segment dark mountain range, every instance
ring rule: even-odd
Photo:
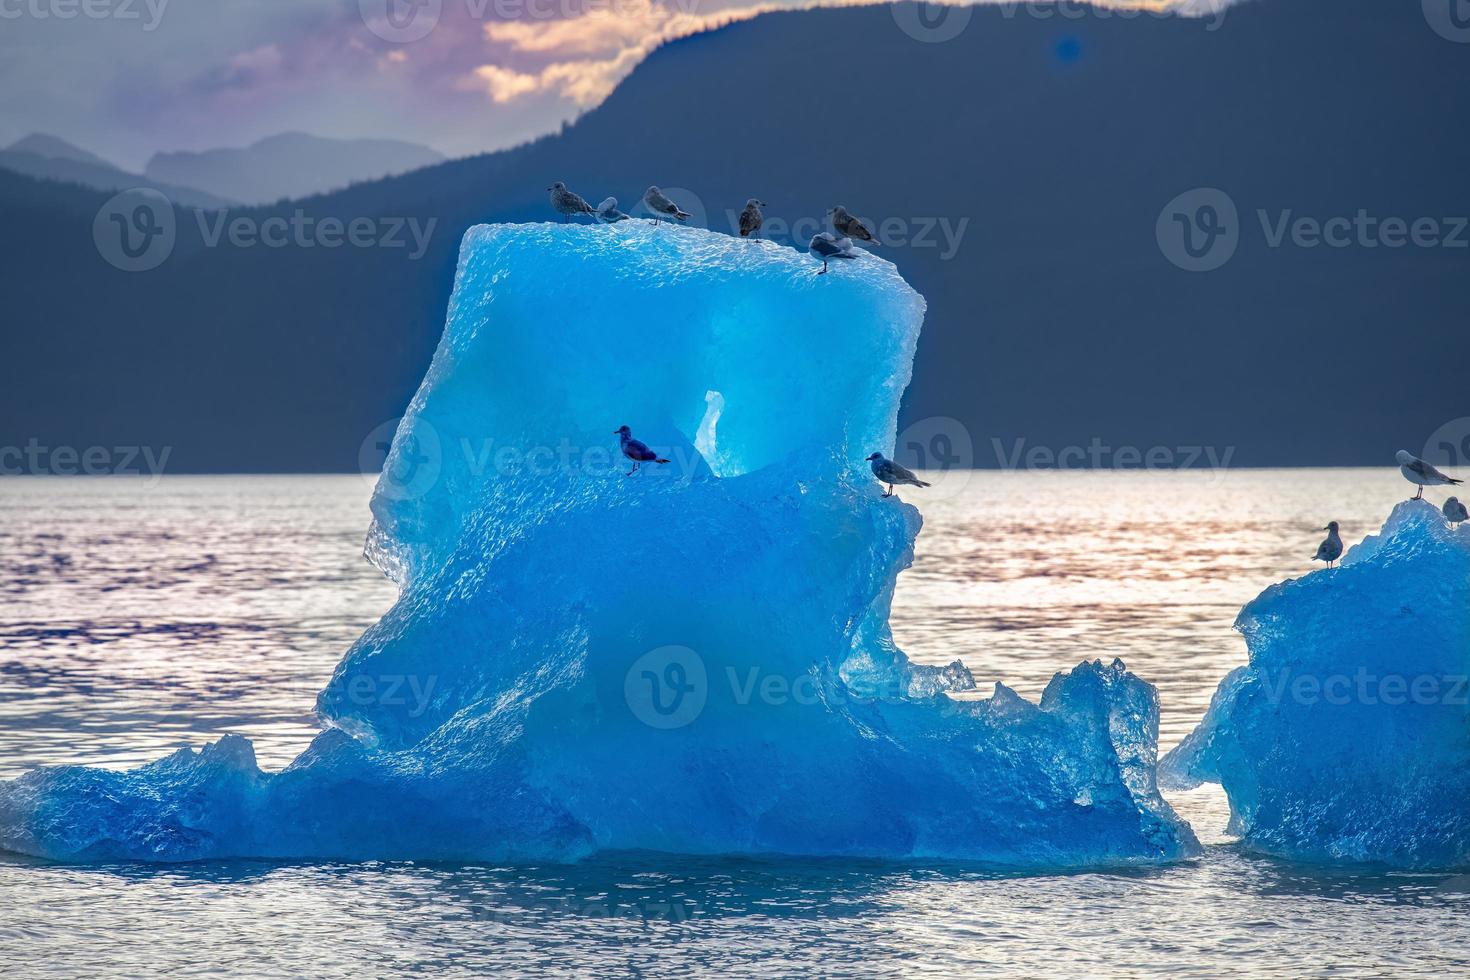
[[[173,470],[352,470],[363,438],[407,403],[441,331],[460,234],[473,222],[547,220],[545,185],[558,178],[594,201],[613,193],[629,211],[649,182],[676,189],[721,231],[748,196],[763,197],[775,237],[794,221],[805,238],[839,201],[878,226],[888,256],[931,304],[902,422],[953,416],[972,436],[976,465],[1001,466],[1031,447],[1209,447],[1238,465],[1375,464],[1420,445],[1437,426],[1470,415],[1470,295],[1469,168],[1470,48],[1435,33],[1416,4],[1365,0],[1264,0],[1233,8],[1223,22],[1154,17],[1034,16],[1035,6],[975,7],[959,36],[939,44],[917,40],[913,7],[839,8],[768,15],[663,46],[598,107],[558,134],[510,151],[451,162],[295,204],[229,212],[228,219],[369,219],[379,242],[399,223],[399,248],[232,242],[212,217],[176,208],[177,244],[157,269],[128,273],[108,263],[93,238],[103,194],[0,175],[5,325],[0,343],[0,445],[170,446]],[[406,220],[435,227],[417,261]]]

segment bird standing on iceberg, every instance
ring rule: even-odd
[[[1453,525],[1470,519],[1470,514],[1464,504],[1459,501],[1457,497],[1451,495],[1443,505],[1442,511],[1447,520]]]
[[[1313,560],[1325,561],[1329,568],[1340,558],[1344,549],[1343,543],[1339,533],[1339,523],[1333,520],[1324,530],[1328,531],[1328,536],[1319,546]]]
[[[856,255],[852,253],[850,240],[846,238],[835,238],[832,234],[823,232],[813,237],[809,244],[809,254],[822,261],[823,267],[817,274],[825,274],[828,270],[828,261],[835,259],[856,259]]]
[[[623,424],[614,434],[620,435],[620,444],[623,455],[634,462],[633,468],[624,476],[630,476],[637,471],[643,462],[652,462],[658,464],[667,464],[670,460],[658,456],[644,443],[632,437],[630,427]]]
[[[918,479],[915,474],[901,465],[884,457],[883,454],[875,452],[866,459],[870,462],[873,474],[882,482],[889,486],[883,497],[893,496],[893,485],[910,485],[918,487],[930,487],[930,483]]]
[[[550,201],[553,208],[565,219],[572,216],[579,215],[595,216],[596,213],[589,203],[579,195],[569,190],[564,182],[558,181],[546,189],[550,192]]]
[[[839,204],[828,212],[828,216],[835,231],[839,236],[870,243],[878,244],[876,239],[872,233],[862,221],[850,214],[844,206]]]
[[[759,232],[763,224],[763,213],[761,209],[765,203],[755,198],[750,198],[747,202],[739,217],[739,230],[741,237],[759,237]]]
[[[1413,499],[1422,499],[1424,486],[1455,485],[1462,484],[1462,480],[1448,477],[1433,466],[1405,451],[1401,450],[1396,453],[1396,460],[1400,465],[1400,470],[1403,477],[1418,487],[1418,492]]]
[[[609,224],[629,219],[629,215],[618,209],[618,203],[616,197],[608,197],[597,206],[596,217],[599,222]]]
[[[651,185],[647,190],[643,198],[644,203],[655,216],[655,224],[659,223],[661,217],[671,218],[682,222],[691,216],[682,210],[655,185]]]

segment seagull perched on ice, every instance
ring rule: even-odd
[[[599,222],[610,224],[629,219],[629,215],[618,209],[616,197],[608,197],[597,206],[596,217]]]
[[[761,208],[765,206],[764,202],[752,197],[747,202],[739,217],[739,229],[741,237],[759,237],[759,232],[763,224],[763,213]]]
[[[893,488],[895,484],[929,488],[930,483],[918,479],[911,471],[899,464],[886,458],[880,453],[875,452],[866,459],[870,462],[873,474],[882,482],[889,486],[883,497],[893,496]]]
[[[863,222],[849,213],[845,207],[839,204],[829,211],[827,215],[831,222],[832,226],[839,236],[876,244],[877,240]]]
[[[1333,520],[1324,530],[1328,531],[1328,536],[1319,546],[1313,560],[1325,561],[1329,568],[1339,559],[1343,552],[1343,543],[1339,533],[1339,523]]]
[[[1400,470],[1405,479],[1419,487],[1415,499],[1422,499],[1424,486],[1455,485],[1462,484],[1462,480],[1449,477],[1438,470],[1433,466],[1405,451],[1401,450],[1396,453],[1396,460],[1400,465]]]
[[[550,192],[550,201],[553,208],[565,218],[577,215],[585,215],[592,216],[596,213],[589,203],[579,195],[569,190],[564,182],[558,181],[546,189]]]
[[[620,443],[622,454],[634,462],[633,468],[624,476],[630,476],[637,471],[643,462],[652,462],[658,464],[667,464],[670,460],[659,457],[642,442],[632,437],[630,427],[625,424],[613,433],[620,436]]]
[[[1470,519],[1470,514],[1464,504],[1459,501],[1457,497],[1450,496],[1443,505],[1443,514],[1451,524],[1457,524]]]
[[[655,185],[651,185],[644,194],[643,201],[647,207],[655,216],[655,224],[659,223],[660,218],[665,217],[682,221],[686,220],[690,215],[682,210]]]
[[[823,268],[816,274],[820,275],[828,272],[828,261],[836,259],[856,259],[856,255],[852,253],[850,240],[846,238],[836,238],[832,234],[824,232],[814,236],[809,243],[809,254],[823,262]]]

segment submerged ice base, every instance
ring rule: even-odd
[[[1159,770],[1166,786],[1184,788],[1206,781],[1222,783],[1231,803],[1232,829],[1257,850],[1306,861],[1378,863],[1411,868],[1470,867],[1470,556],[1470,523],[1453,530],[1434,505],[1422,500],[1398,504],[1379,533],[1349,550],[1338,567],[1272,586],[1242,610],[1236,625],[1246,638],[1251,661],[1224,678],[1201,725],[1164,760]]]
[[[1154,689],[1115,664],[1088,663],[1055,677],[1037,705],[998,685],[989,700],[957,701],[944,694],[969,674],[914,665],[892,644],[887,617],[897,574],[909,564],[921,521],[914,507],[882,496],[863,459],[890,450],[925,307],[890,264],[866,253],[819,278],[810,260],[789,249],[683,228],[628,221],[614,227],[478,226],[466,235],[444,338],[399,430],[374,497],[368,553],[402,588],[398,603],[349,650],[316,704],[327,730],[283,773],[261,773],[246,740],[235,737],[125,773],[69,767],[40,770],[0,787],[0,847],[53,858],[179,860],[233,856],[567,860],[608,849],[966,859],[1023,867],[1065,868],[1168,861],[1194,854],[1198,845],[1155,788],[1158,706]],[[612,431],[625,423],[669,462],[628,477]]]

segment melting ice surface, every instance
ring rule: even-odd
[[[41,769],[0,787],[0,847],[52,858],[178,860],[236,856],[570,860],[601,850],[959,858],[1046,869],[1166,861],[1194,854],[1199,845],[1155,789],[1158,708],[1154,688],[1114,664],[1088,663],[1053,679],[1038,706],[999,685],[989,700],[957,702],[943,692],[969,682],[967,671],[913,666],[892,642],[886,620],[897,574],[910,563],[920,516],[897,498],[883,499],[863,460],[873,450],[889,452],[925,305],[891,265],[868,254],[820,278],[809,260],[789,249],[694,230],[629,222],[611,227],[506,226],[473,228],[466,236],[444,338],[397,434],[375,495],[368,553],[402,588],[398,604],[348,652],[316,704],[327,729],[282,773],[260,772],[248,741],[235,737],[125,773],[75,767]],[[624,423],[671,462],[627,477],[612,432]]]
[[[1242,610],[1236,625],[1246,638],[1251,662],[1224,678],[1200,727],[1163,760],[1160,771],[1167,784],[1185,788],[1203,781],[1221,782],[1231,802],[1232,828],[1256,849],[1305,861],[1368,862],[1415,868],[1470,866],[1470,567],[1470,523],[1452,529],[1435,506],[1422,500],[1399,503],[1380,532],[1349,550],[1338,567],[1272,586]]]

